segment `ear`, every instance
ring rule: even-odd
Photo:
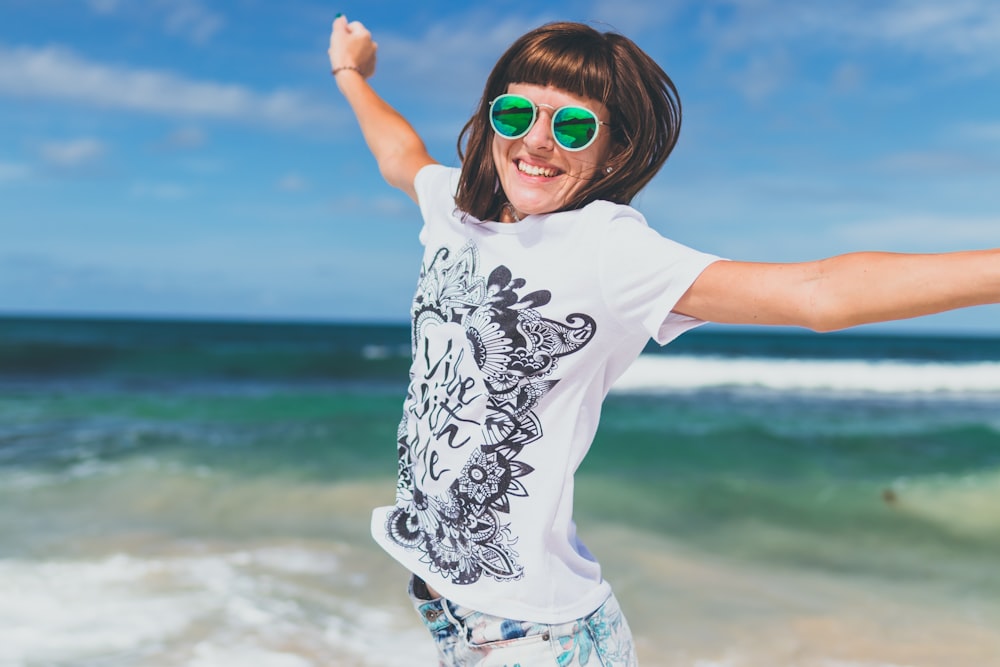
[[[609,175],[621,169],[627,161],[628,158],[625,146],[616,143],[612,145],[608,155],[604,162],[604,167],[602,170],[605,175]]]

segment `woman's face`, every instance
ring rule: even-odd
[[[551,133],[551,116],[554,110],[564,106],[583,106],[596,113],[598,119],[606,123],[610,121],[608,109],[601,103],[591,99],[574,95],[557,88],[518,83],[509,85],[507,92],[526,96],[538,106],[536,121],[527,134],[517,139],[508,139],[493,133],[492,154],[502,189],[519,216],[549,213],[560,209],[593,178],[604,174],[605,164],[610,154],[611,138],[607,126],[599,128],[595,142],[581,151],[567,151],[557,144]],[[512,223],[513,217],[505,210],[503,221]]]

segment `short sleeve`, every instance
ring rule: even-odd
[[[428,164],[419,170],[414,181],[414,186],[423,221],[419,236],[420,242],[426,246],[429,229],[443,221],[451,218],[455,209],[455,194],[457,189],[460,170],[437,164]]]
[[[630,330],[641,329],[661,345],[666,344],[684,332],[705,322],[672,312],[677,303],[706,267],[721,259],[716,256],[700,252],[664,237],[648,226],[641,214],[629,207],[622,207],[625,214],[620,214],[610,223],[601,248],[600,278],[604,297],[609,308],[623,326]]]

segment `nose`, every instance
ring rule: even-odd
[[[554,139],[551,132],[551,115],[553,110],[545,105],[538,105],[537,116],[534,124],[529,131],[522,139],[527,148],[534,150],[552,150],[554,147]]]

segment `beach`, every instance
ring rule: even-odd
[[[396,325],[289,324],[0,318],[0,595],[0,665],[386,666],[436,664],[431,644],[405,596],[406,575],[368,536],[371,508],[393,502],[396,430],[405,389],[408,331]],[[576,517],[581,537],[600,560],[632,625],[643,667],[958,667],[996,664],[1000,643],[1000,339],[743,333],[688,333],[666,351],[650,350],[610,394],[593,451],[578,471]]]

